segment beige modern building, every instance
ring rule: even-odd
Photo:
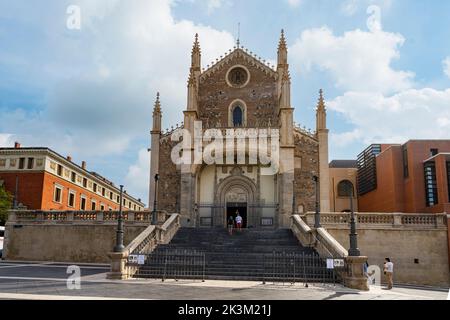
[[[302,129],[293,122],[294,107],[291,103],[291,84],[286,40],[283,31],[279,40],[277,67],[272,66],[238,43],[235,48],[202,70],[200,45],[197,35],[192,51],[190,72],[187,90],[187,103],[182,127],[163,133],[161,125],[164,111],[158,95],[153,114],[153,127],[151,133],[150,209],[153,209],[155,189],[155,175],[159,174],[157,192],[158,208],[181,213],[183,225],[195,227],[225,226],[228,218],[239,213],[244,219],[244,226],[256,228],[265,227],[289,227],[291,214],[314,210],[316,189],[314,177],[318,177],[321,211],[330,212],[330,203],[328,149],[328,131],[326,123],[326,110],[322,90],[317,105],[316,114],[317,124],[315,133]],[[179,153],[191,160],[175,164],[172,158],[174,149],[180,143],[172,138],[179,137],[184,130],[193,135],[196,127],[203,134],[211,133],[227,136],[227,130],[255,129],[258,134],[278,132],[278,136],[270,141],[270,154],[272,161],[276,153],[279,158],[279,170],[272,174],[265,173],[268,165],[259,158],[257,162],[251,162],[251,156],[256,146],[261,147],[260,142],[249,140],[243,142],[236,138],[231,146],[226,145],[226,151],[231,153],[232,162],[219,160],[212,163],[205,161],[196,162],[195,153],[199,148],[208,149],[204,138],[196,147],[194,138],[184,140],[183,152]],[[244,150],[242,155],[237,150],[240,146]]]
[[[356,187],[357,185],[357,176],[358,168],[356,160],[334,160],[329,164],[330,182],[330,206],[331,212],[350,212],[351,210],[358,211],[358,203]]]

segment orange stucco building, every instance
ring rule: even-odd
[[[70,157],[64,157],[47,148],[22,148],[18,142],[14,148],[0,148],[0,183],[10,194],[14,196],[16,205],[32,210],[86,211],[119,211],[120,197],[120,191],[114,184],[98,174],[87,170],[85,161],[80,167],[74,163]],[[124,193],[122,206],[124,210],[144,211],[144,205],[140,200]]]
[[[450,140],[412,140],[402,145],[393,144],[389,145],[372,145],[358,156],[358,204],[360,212],[393,212],[416,213],[450,213]]]

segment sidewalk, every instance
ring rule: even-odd
[[[107,279],[107,268],[88,266],[82,267],[81,290],[68,290],[67,285],[68,276],[63,266],[42,264],[38,265],[5,263],[0,265],[0,299],[15,299],[48,300],[61,299],[66,300],[87,299],[91,300],[114,299],[184,300],[446,300],[448,293],[438,289],[396,287],[392,290],[386,290],[380,287],[372,286],[370,292],[362,292],[346,288],[340,285],[326,284],[328,285],[311,284],[307,287],[302,283],[291,284],[238,281],[230,281],[208,280],[204,282],[188,280],[167,280],[163,282],[159,279],[144,280],[140,279],[134,279],[123,281],[115,281]]]

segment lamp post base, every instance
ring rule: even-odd
[[[347,267],[346,272],[344,279],[344,285],[348,288],[355,289],[363,291],[369,291],[369,288],[367,278],[364,273],[364,265],[367,261],[369,257],[361,256],[350,256],[345,258],[345,263]]]
[[[124,280],[128,279],[128,275],[129,276],[126,264],[128,257],[128,253],[124,252],[113,252],[108,255],[110,257],[111,261],[111,270],[107,275],[107,279],[116,280]]]

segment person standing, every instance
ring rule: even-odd
[[[388,290],[391,290],[393,287],[393,281],[394,265],[391,261],[390,258],[386,258],[385,260],[384,269],[384,274],[386,275],[388,284]]]
[[[242,230],[243,220],[244,219],[240,216],[239,211],[237,211],[236,222],[237,228],[240,232]]]
[[[228,223],[228,229],[230,236],[233,234],[234,222],[234,220],[232,216],[229,216]]]

